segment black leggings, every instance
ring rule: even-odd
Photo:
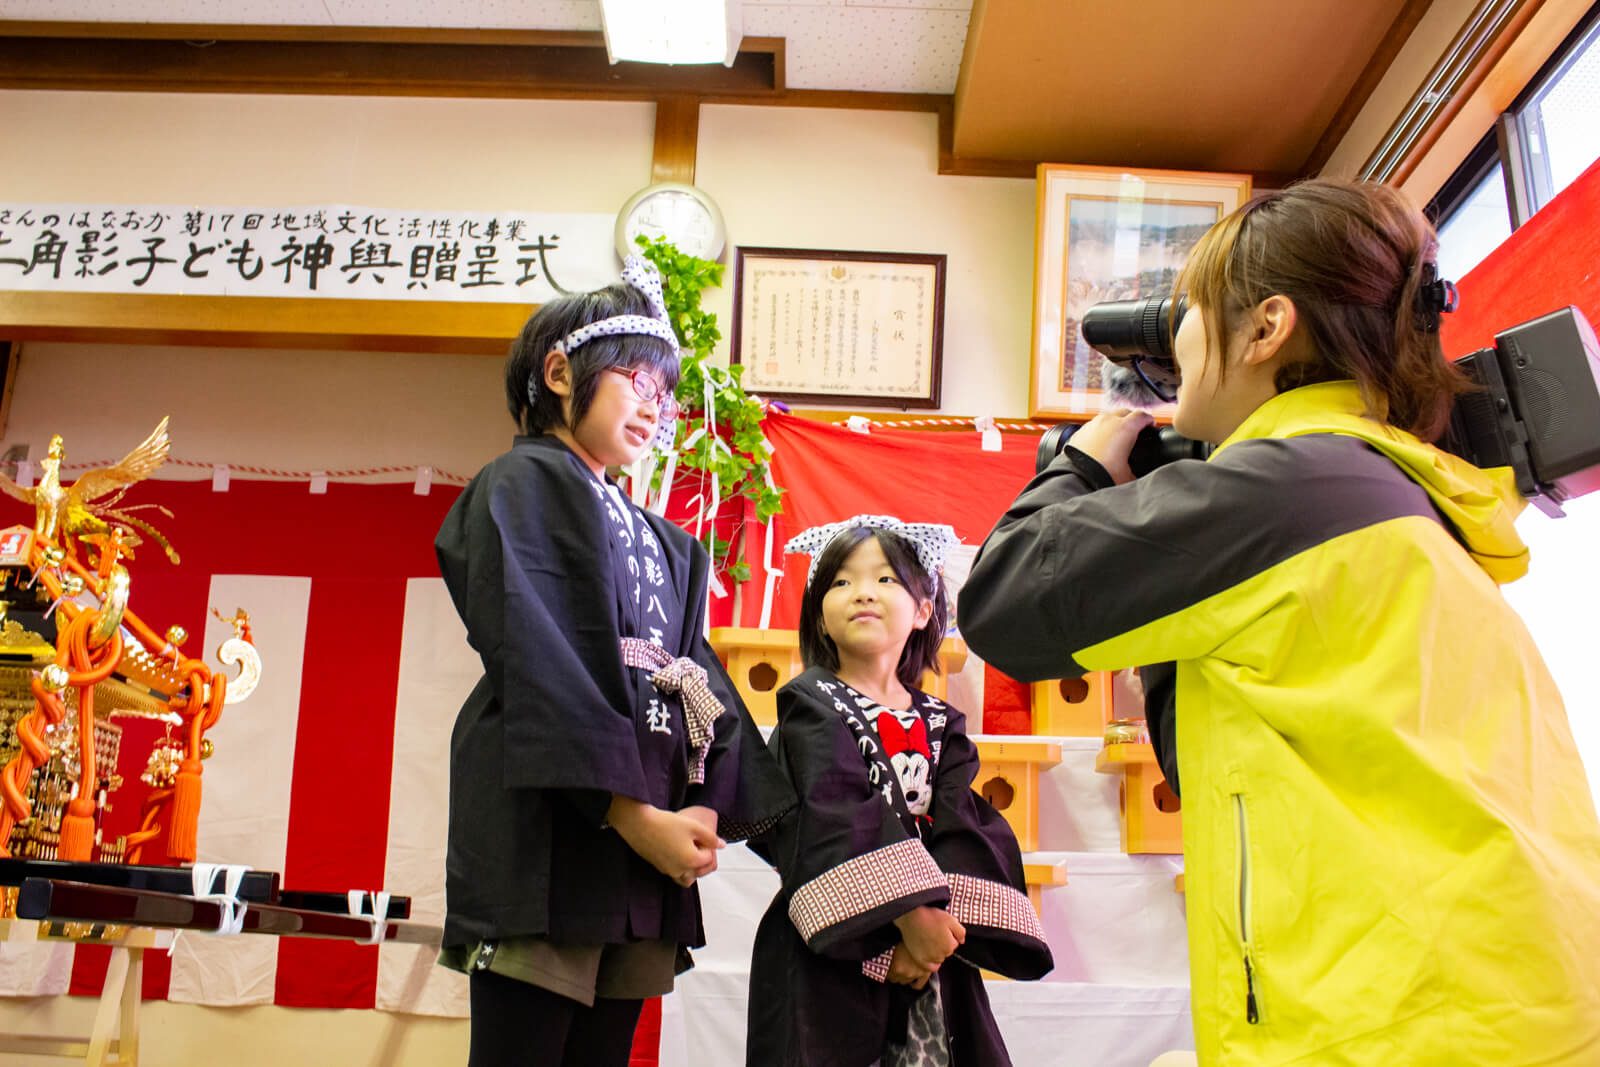
[[[643,1001],[596,998],[593,1007],[534,985],[486,971],[474,971],[470,977],[471,1037],[469,1067],[627,1067]]]

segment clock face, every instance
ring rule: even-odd
[[[688,186],[667,186],[644,192],[633,200],[619,221],[619,254],[625,248],[629,254],[638,251],[634,239],[641,235],[649,239],[664,238],[673,244],[679,251],[705,259],[714,259],[721,253],[724,241],[721,219],[702,193]]]

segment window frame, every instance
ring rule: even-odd
[[[1530,166],[1525,147],[1530,113],[1536,117],[1535,106],[1555,83],[1577,60],[1580,47],[1593,35],[1600,34],[1600,2],[1595,3],[1533,77],[1426,205],[1425,213],[1436,229],[1444,228],[1496,165],[1501,168],[1507,199],[1507,209],[1513,234],[1534,214],[1537,204],[1547,203],[1552,196],[1547,172]]]

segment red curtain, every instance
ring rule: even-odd
[[[1569,305],[1576,305],[1593,324],[1600,322],[1600,201],[1600,164],[1599,160],[1458,282],[1462,304],[1458,312],[1442,317],[1441,338],[1446,354],[1454,359],[1494,343],[1494,333]]]
[[[774,591],[770,627],[795,629],[810,558],[802,556],[783,557],[782,546],[789,538],[810,527],[863,513],[890,514],[907,521],[949,523],[965,543],[978,545],[1033,475],[1037,436],[1004,433],[1002,451],[984,452],[976,430],[933,432],[874,427],[867,434],[774,411],[763,425],[775,452],[772,465],[775,482],[785,490],[783,511],[768,531],[752,526],[743,548],[753,576],[744,588],[738,625],[759,626],[764,588],[763,537],[772,535],[771,559],[784,572]],[[1029,732],[1028,689],[988,667],[985,674],[984,731],[1022,733]],[[724,617],[732,621],[731,605],[723,603]],[[713,625],[722,624],[714,604]]]

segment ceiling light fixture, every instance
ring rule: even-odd
[[[696,64],[719,63],[732,67],[742,37],[741,0],[600,0],[604,32],[610,62],[629,61],[671,64]]]

